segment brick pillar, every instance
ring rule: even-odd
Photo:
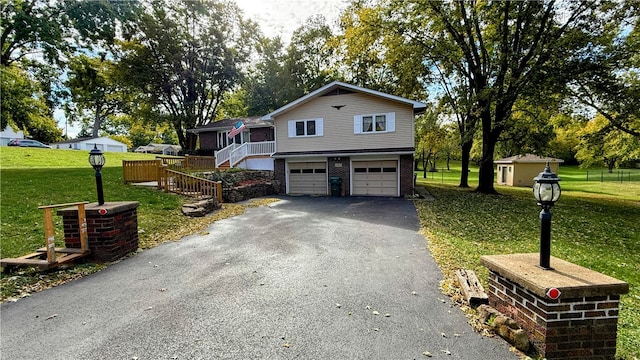
[[[490,270],[489,281],[489,305],[511,317],[526,331],[531,342],[540,355],[549,360],[558,359],[576,359],[595,360],[614,359],[616,350],[617,327],[620,295],[628,293],[629,288],[627,283],[562,260],[551,257],[553,270],[544,270],[538,267],[539,254],[520,254],[485,256],[481,258],[483,264]],[[560,296],[554,300],[548,293],[550,289],[558,289]]]
[[[285,194],[286,192],[286,173],[285,160],[283,159],[275,159],[274,162],[274,179],[279,181],[279,185],[280,183],[278,194]]]
[[[413,155],[401,155],[400,158],[400,196],[413,195],[414,191],[414,172],[413,170],[414,166],[414,162]]]
[[[341,196],[350,196],[350,178],[349,157],[330,157],[327,159],[328,173],[328,177],[334,176],[338,176],[342,179],[341,190]]]
[[[138,249],[138,233],[137,212],[138,202],[110,202],[100,206],[96,203],[87,204],[85,208],[88,234],[88,245],[91,252],[90,259],[97,261],[112,261],[122,257]],[[80,248],[79,230],[76,207],[62,209],[57,212],[63,219],[66,248]]]

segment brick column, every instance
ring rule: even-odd
[[[87,204],[85,209],[88,235],[88,245],[91,252],[90,259],[97,261],[112,261],[122,257],[138,249],[138,231],[137,212],[138,202],[110,202],[100,206],[96,203]],[[57,212],[63,219],[66,248],[80,248],[79,230],[76,207],[62,209]]]
[[[280,187],[279,185],[279,190],[278,194],[285,194],[286,192],[286,173],[285,160],[283,159],[275,159],[274,162],[274,179],[279,181]]]
[[[400,196],[413,195],[414,191],[414,162],[413,155],[401,155],[400,158]]]
[[[539,253],[484,256],[480,260],[490,270],[489,281],[489,305],[515,320],[527,333],[530,340],[540,355],[549,360],[558,359],[579,359],[594,360],[615,359],[617,327],[620,295],[628,293],[629,288],[627,283],[562,260],[551,257],[553,270],[544,270],[538,267]],[[559,297],[555,300],[548,293],[551,288],[559,290]]]
[[[327,162],[328,170],[328,179],[332,176],[337,176],[342,179],[341,190],[341,196],[350,196],[350,178],[349,157],[329,157]]]

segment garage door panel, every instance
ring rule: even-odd
[[[327,190],[326,163],[320,162],[310,162],[308,163],[289,163],[289,194],[299,194],[322,195],[327,195]]]
[[[354,169],[352,182],[353,188],[353,195],[397,196],[398,192],[398,162],[395,160],[386,160],[384,161],[356,161],[352,163]]]

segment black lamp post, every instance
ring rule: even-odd
[[[534,178],[533,193],[538,205],[542,207],[540,214],[540,261],[539,266],[546,270],[550,270],[551,221],[551,215],[550,208],[559,200],[561,193],[561,189],[559,183],[560,179],[551,171],[548,161],[545,168],[538,176]]]
[[[103,206],[104,202],[103,187],[102,182],[101,169],[105,163],[105,158],[101,150],[97,148],[97,144],[94,144],[94,149],[91,150],[89,154],[89,162],[96,172],[95,176],[96,178],[96,182],[98,198],[98,204]]]

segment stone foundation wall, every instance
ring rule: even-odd
[[[233,203],[258,197],[260,197],[277,194],[280,186],[279,181],[275,180],[269,182],[253,184],[249,185],[229,188],[229,190],[223,191],[223,198],[224,202]]]

